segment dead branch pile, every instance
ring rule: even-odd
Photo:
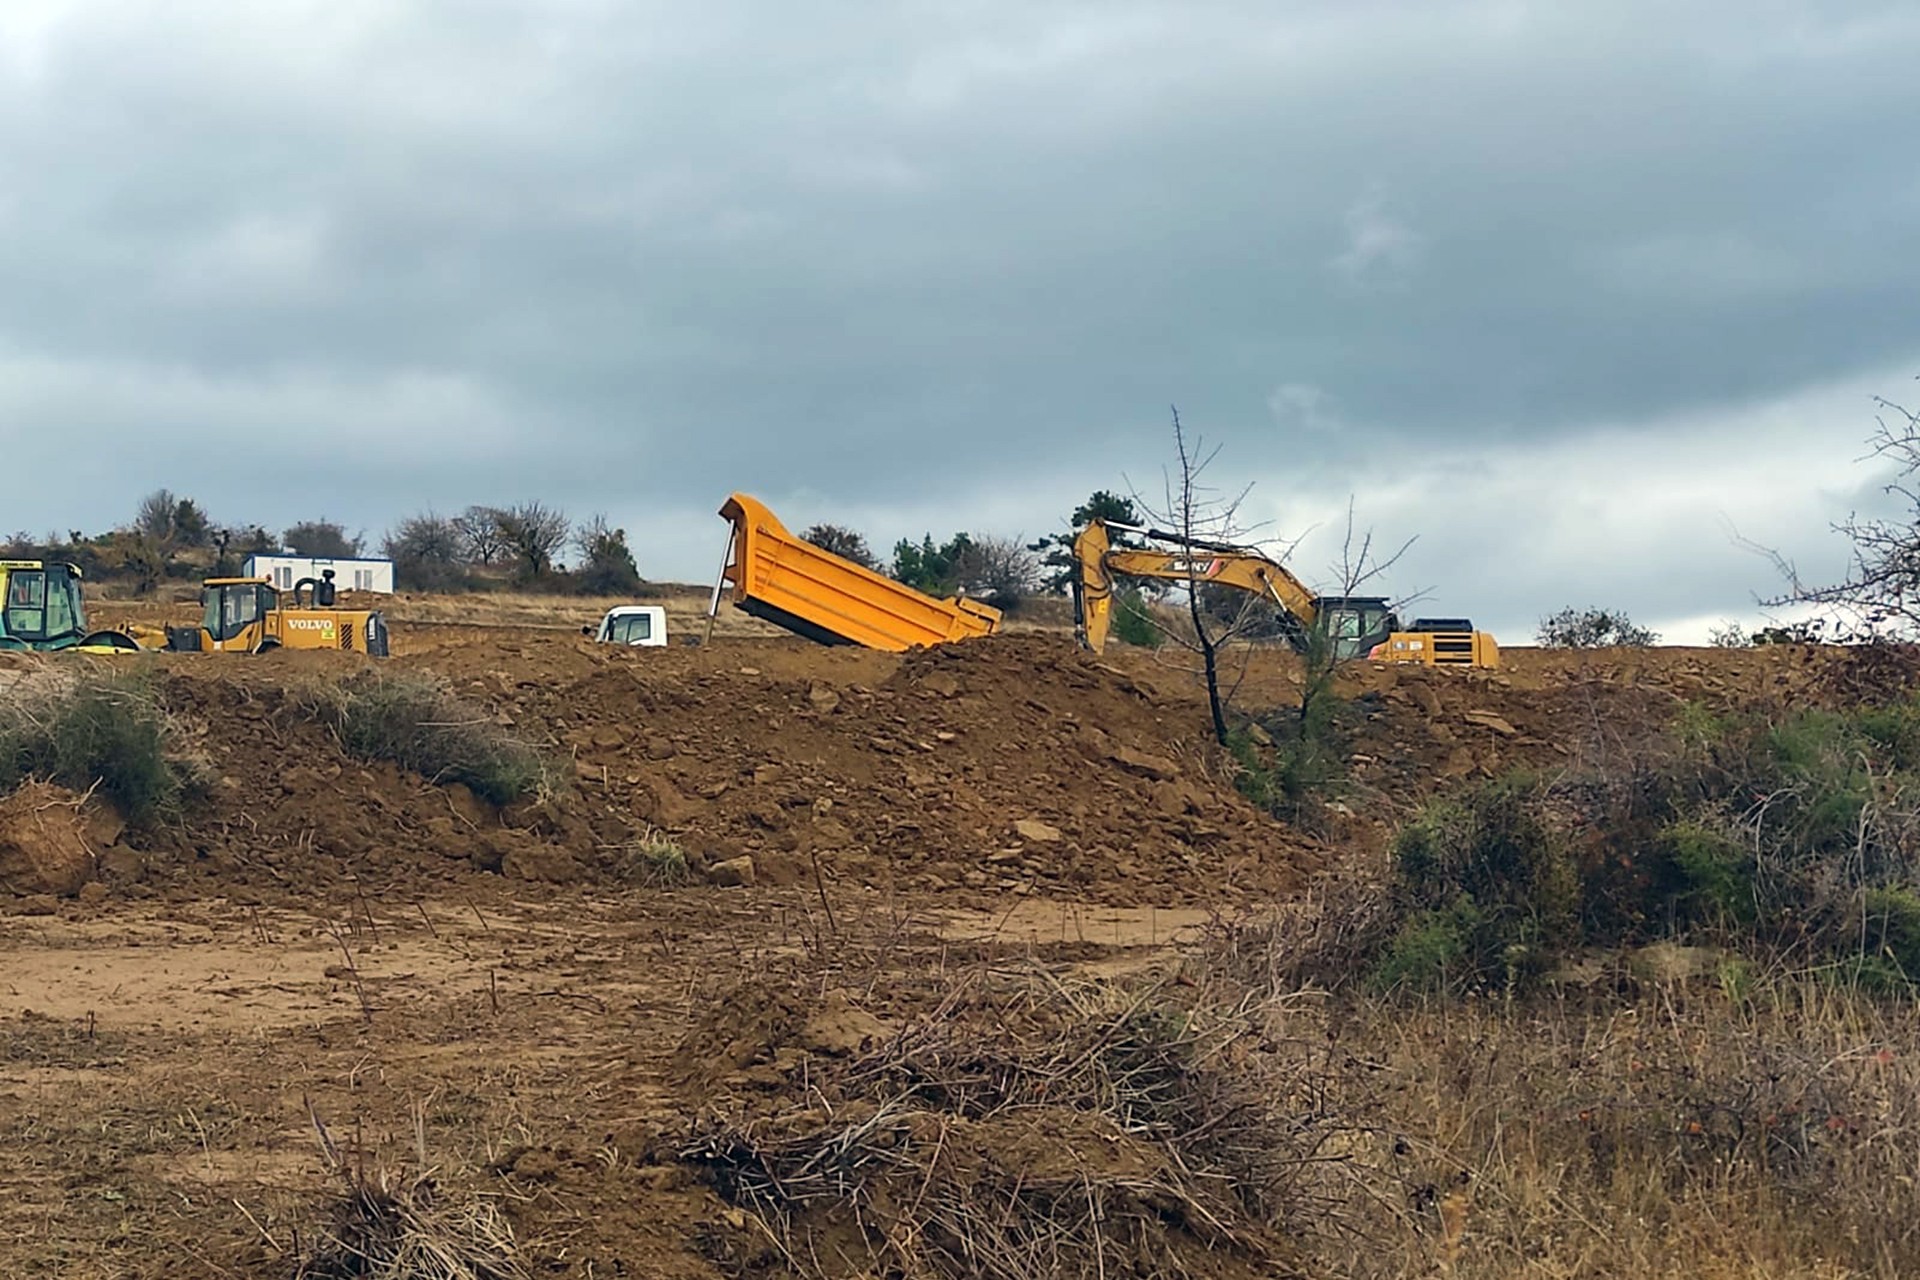
[[[1160,985],[1129,992],[1102,983],[1075,989],[1033,980],[1017,1008],[964,988],[922,1022],[824,1079],[815,1078],[812,1105],[746,1121],[707,1118],[677,1153],[728,1201],[753,1215],[789,1271],[804,1276],[867,1274],[1002,1280],[1078,1277],[1287,1274],[1292,1254],[1273,1224],[1293,1216],[1301,1171],[1323,1159],[1335,1127],[1307,1094],[1242,1070],[1252,1056],[1238,1051],[1256,1024],[1244,1009],[1200,1017],[1174,1004]]]

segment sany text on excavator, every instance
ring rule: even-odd
[[[1074,587],[1076,630],[1084,646],[1102,652],[1110,629],[1114,578],[1134,578],[1223,586],[1255,594],[1279,605],[1288,623],[1286,638],[1297,651],[1305,652],[1315,631],[1330,637],[1336,662],[1360,658],[1451,666],[1498,667],[1498,647],[1491,635],[1475,631],[1466,619],[1417,619],[1404,630],[1387,600],[1381,597],[1317,596],[1282,565],[1250,548],[1201,541],[1154,529],[1094,520],[1076,536]],[[1110,529],[1137,535],[1160,548],[1113,547]]]

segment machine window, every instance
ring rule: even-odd
[[[651,638],[651,615],[638,615],[616,619],[611,629],[611,638],[616,643],[631,645],[644,642]]]
[[[260,599],[267,589],[250,586],[209,587],[204,594],[203,628],[216,640],[227,641],[234,639],[244,627],[260,616]]]
[[[46,576],[44,571],[15,571],[10,575],[5,614],[6,631],[24,638],[40,638],[46,634]]]
[[[77,584],[69,577],[61,576],[57,580],[48,583],[46,591],[46,635],[58,636],[79,629],[79,615],[77,595]]]

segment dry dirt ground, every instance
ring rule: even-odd
[[[1165,965],[1209,924],[1296,893],[1328,861],[1377,844],[1390,819],[1448,780],[1600,755],[1686,699],[1733,700],[1810,678],[1795,652],[1557,656],[1515,650],[1499,675],[1365,668],[1346,680],[1359,741],[1348,819],[1321,833],[1292,830],[1239,799],[1204,739],[1198,692],[1178,664],[1123,650],[1097,661],[1052,634],[1016,636],[898,657],[731,633],[697,648],[599,649],[558,628],[429,621],[419,610],[383,670],[437,675],[484,718],[565,761],[565,794],[499,811],[456,788],[346,756],[300,694],[370,664],[338,654],[157,658],[166,705],[213,777],[212,794],[187,822],[146,830],[92,823],[93,872],[74,896],[0,896],[0,1273],[54,1277],[288,1276],[351,1172],[366,1182],[431,1174],[448,1195],[482,1195],[513,1228],[528,1274],[546,1277],[778,1275],[748,1219],[671,1155],[693,1124],[760,1090],[807,1098],[809,1075],[939,1011],[952,992],[1013,972],[1057,983]],[[1284,706],[1298,685],[1290,661],[1270,653],[1251,659],[1238,694],[1245,706]],[[686,851],[690,880],[661,885],[637,850],[666,838]],[[1210,1274],[1262,1273],[1224,1255]]]

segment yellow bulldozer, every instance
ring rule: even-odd
[[[1123,577],[1177,582],[1193,587],[1217,585],[1254,594],[1280,607],[1287,641],[1303,654],[1316,634],[1329,639],[1336,662],[1364,658],[1442,666],[1498,667],[1498,646],[1492,636],[1475,630],[1469,619],[1416,619],[1404,629],[1389,602],[1383,597],[1317,596],[1286,568],[1252,548],[1202,541],[1146,527],[1123,525],[1095,519],[1075,537],[1073,587],[1076,629],[1082,644],[1096,652],[1103,650],[1110,627],[1114,579]],[[1143,547],[1114,547],[1111,530],[1136,535],[1150,545]]]
[[[202,584],[202,617],[197,625],[165,628],[162,636],[150,628],[129,628],[145,647],[162,647],[171,652],[262,653],[277,649],[350,651],[383,658],[389,655],[389,638],[384,616],[379,611],[332,608],[332,582],[304,578],[293,585],[291,606],[268,578],[210,578]]]

